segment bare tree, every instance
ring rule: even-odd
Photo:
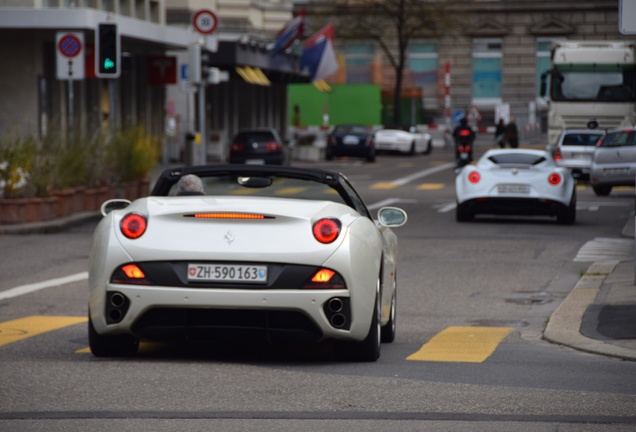
[[[345,39],[371,39],[377,43],[395,72],[392,121],[399,124],[401,116],[401,99],[403,83],[403,74],[407,66],[408,46],[413,39],[426,38],[437,38],[457,27],[450,15],[445,13],[445,2],[438,0],[325,0],[312,2],[312,12],[336,24],[337,37]]]

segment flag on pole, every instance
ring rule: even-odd
[[[283,51],[290,47],[295,40],[299,39],[303,36],[304,20],[304,12],[301,12],[284,26],[278,33],[272,49],[273,52],[278,52]]]
[[[334,32],[334,28],[333,24],[329,24],[308,39],[303,44],[303,53],[301,59],[301,69],[308,72],[312,81],[318,81],[338,71],[338,64],[333,46]]]

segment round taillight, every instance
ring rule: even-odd
[[[551,185],[555,186],[560,184],[562,179],[561,175],[557,173],[553,173],[548,176],[548,181]]]
[[[147,226],[147,220],[145,216],[135,213],[129,213],[121,220],[120,227],[121,231],[124,236],[130,239],[136,239],[143,235],[146,230]]]
[[[481,177],[479,173],[476,171],[472,171],[472,172],[468,174],[468,181],[474,184],[479,182]]]
[[[330,218],[323,218],[314,223],[313,228],[313,234],[316,239],[320,242],[326,244],[330,243],[336,240],[340,232],[341,224],[339,220]]]

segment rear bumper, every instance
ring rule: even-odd
[[[533,215],[556,216],[567,208],[564,204],[553,200],[533,198],[494,198],[487,197],[468,200],[460,204],[462,208],[474,214],[509,215]]]

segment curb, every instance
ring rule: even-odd
[[[99,220],[102,216],[100,211],[92,211],[88,212],[79,212],[66,217],[45,221],[11,225],[0,225],[0,235],[34,234],[52,233],[61,231],[74,224],[81,224],[93,220]]]
[[[603,341],[589,338],[580,334],[580,328],[583,316],[589,305],[593,303],[605,279],[614,269],[620,261],[607,261],[605,262],[596,262],[591,265],[572,290],[551,316],[543,335],[544,339],[550,342],[570,347],[577,350],[595,354],[599,354],[622,359],[636,361],[636,351],[607,343]]]

